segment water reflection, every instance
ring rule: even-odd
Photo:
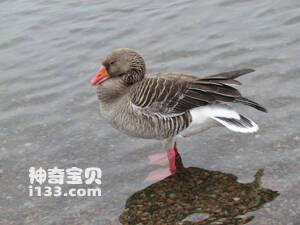
[[[119,219],[122,224],[186,224],[245,224],[251,221],[255,217],[251,216],[242,216],[246,213],[257,210],[266,203],[275,199],[280,194],[276,191],[263,188],[260,181],[263,174],[263,170],[258,170],[254,176],[254,181],[250,183],[239,183],[236,176],[232,174],[228,174],[217,171],[211,171],[196,167],[184,168],[180,156],[177,159],[177,167],[181,168],[180,173],[174,176],[170,176],[134,194],[127,200],[124,212],[120,215]]]

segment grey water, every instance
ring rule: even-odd
[[[0,1],[0,108],[0,224],[120,224],[119,217],[124,212],[126,201],[135,193],[146,188],[151,184],[144,180],[149,172],[161,166],[148,164],[148,155],[164,152],[159,142],[150,140],[134,139],[116,131],[100,116],[95,87],[90,86],[90,80],[99,68],[101,60],[109,52],[118,47],[128,47],[137,50],[145,59],[148,72],[159,72],[176,71],[200,77],[221,72],[251,67],[257,71],[238,79],[244,84],[239,89],[243,95],[260,103],[268,109],[269,113],[265,114],[247,107],[238,107],[240,112],[253,119],[261,128],[257,133],[248,135],[233,133],[223,128],[214,128],[193,137],[179,140],[178,145],[184,165],[236,176],[240,183],[252,182],[256,171],[264,169],[261,186],[280,193],[275,199],[248,213],[255,218],[247,224],[277,224],[300,225],[300,162],[300,90],[300,4],[299,0],[275,1],[212,0],[208,1],[92,1],[31,1],[27,0],[13,1]],[[29,196],[29,167],[42,168],[100,167],[102,171],[101,197],[45,197]],[[62,188],[70,187],[64,184]]]

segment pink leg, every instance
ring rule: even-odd
[[[176,142],[174,142],[174,144],[173,149],[169,149],[167,153],[168,158],[169,162],[169,168],[172,175],[174,175],[176,172],[176,156],[179,155],[178,150],[177,152]]]

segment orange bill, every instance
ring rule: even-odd
[[[99,70],[96,75],[95,75],[91,81],[91,84],[94,85],[98,85],[102,83],[108,79],[112,77],[108,74],[108,73],[106,69],[102,64]]]

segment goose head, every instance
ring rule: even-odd
[[[91,85],[99,85],[109,79],[113,79],[120,80],[126,85],[130,85],[135,83],[143,79],[145,75],[145,63],[143,58],[138,53],[131,49],[125,48],[121,48],[115,50],[107,55],[103,61],[101,66],[99,70],[96,74],[91,81]]]

